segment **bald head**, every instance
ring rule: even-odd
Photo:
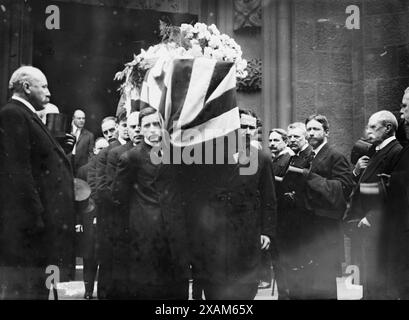
[[[45,104],[49,102],[50,96],[50,92],[48,89],[48,85],[47,80],[45,76],[42,71],[37,68],[30,66],[22,66],[15,71],[12,75],[9,82],[9,88],[13,93],[15,95],[26,100],[33,105],[35,109],[39,110],[43,109]]]
[[[388,138],[395,135],[396,129],[397,131],[398,123],[396,118],[390,111],[384,110],[375,113],[369,118],[367,128],[367,135],[370,143],[378,145]]]
[[[393,113],[389,111],[385,110],[382,110],[377,112],[372,115],[371,116],[369,120],[377,121],[382,123],[384,125],[390,124],[392,126],[393,132],[394,134],[397,129],[398,125],[398,124],[397,120]]]
[[[95,145],[94,150],[93,150],[96,155],[103,149],[109,146],[109,144],[107,140],[105,138],[101,137],[97,139],[96,138]]]
[[[73,122],[76,127],[81,129],[84,127],[85,123],[85,114],[82,110],[78,109],[74,111],[73,118]]]

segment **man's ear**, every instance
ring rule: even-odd
[[[392,124],[390,123],[389,122],[386,126],[386,127],[388,131],[388,133],[390,133],[392,129]]]
[[[25,80],[22,84],[22,88],[26,94],[29,94],[31,92],[29,88],[30,86],[30,84],[26,81]]]

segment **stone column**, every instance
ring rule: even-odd
[[[293,119],[293,104],[292,97],[293,93],[292,82],[292,36],[291,29],[292,15],[291,0],[262,0],[263,19],[262,24],[263,54],[262,60],[263,64],[262,71],[263,75],[262,82],[262,97],[264,128],[263,132],[264,144],[267,145],[268,141],[268,133],[271,128],[276,127],[280,127],[285,128]]]
[[[276,16],[276,1],[262,0],[262,39],[263,45],[262,68],[262,104],[264,128],[263,129],[263,142],[266,147],[268,143],[268,133],[271,128],[277,126],[277,88],[276,84],[277,66],[277,40],[276,33],[277,35]]]
[[[291,30],[291,1],[287,0],[280,0],[278,3],[277,14],[278,12],[277,23],[277,100],[278,98],[277,105],[277,123],[279,127],[286,128],[288,124],[292,121],[292,63]]]

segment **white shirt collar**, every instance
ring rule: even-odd
[[[122,144],[121,145],[127,144],[125,143],[128,142],[120,137],[118,137],[118,141]]]
[[[77,127],[73,122],[72,124],[72,132],[75,133],[77,132],[77,128],[78,129],[80,133],[82,129]]]
[[[35,109],[32,105],[31,103],[30,103],[26,100],[22,98],[15,95],[14,96],[13,94],[12,99],[19,101],[24,104],[27,108],[31,110],[32,112],[37,114],[36,110]]]
[[[394,140],[396,140],[396,137],[394,136],[392,136],[388,138],[383,141],[380,145],[376,146],[375,150],[378,151],[382,149],[388,145],[388,144]]]
[[[326,143],[327,145],[327,139],[325,138],[323,143],[315,149],[313,149],[313,150],[315,154],[315,156],[318,155],[319,151],[323,148]]]

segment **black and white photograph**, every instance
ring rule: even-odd
[[[340,300],[409,300],[409,0],[0,0],[0,300],[78,300],[153,301],[151,316],[195,317],[201,315],[238,315],[253,318],[257,302],[274,309],[275,300],[331,301]]]

